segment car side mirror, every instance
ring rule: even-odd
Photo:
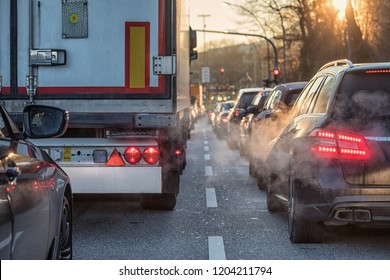
[[[59,137],[63,135],[66,131],[69,121],[69,113],[66,111],[59,108],[49,106],[37,105],[29,105],[24,108],[23,114],[24,136],[28,138],[42,138]]]

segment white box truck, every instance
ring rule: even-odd
[[[189,28],[189,0],[1,0],[0,6],[0,100],[16,121],[21,122],[23,108],[30,103],[60,107],[70,112],[70,120],[67,132],[62,138],[40,139],[33,141],[48,152],[70,176],[74,194],[123,194],[140,196],[144,208],[171,210],[175,207],[179,188],[180,175],[186,164],[186,143],[189,131],[190,85],[190,60],[196,58],[195,46],[197,37]]]

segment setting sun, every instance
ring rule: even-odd
[[[339,15],[344,15],[345,13],[346,6],[347,0],[333,0],[333,6],[339,11]]]

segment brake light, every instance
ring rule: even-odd
[[[223,117],[222,120],[223,123],[227,123],[228,121],[229,120],[225,117]]]
[[[321,157],[329,158],[333,159],[356,160],[369,160],[371,156],[368,147],[367,143],[364,137],[360,135],[357,135],[345,132],[333,131],[328,130],[316,129],[310,135],[312,145],[311,150],[317,155]]]
[[[149,147],[144,150],[143,155],[144,160],[149,164],[154,164],[158,162],[160,155],[160,153],[157,147]]]
[[[107,166],[124,166],[125,164],[119,153],[115,148],[114,150],[110,156],[109,160],[107,162]]]
[[[239,111],[237,108],[234,112],[234,116],[237,117],[238,117],[239,113]]]
[[[380,69],[376,70],[367,70],[366,73],[369,74],[385,73],[390,73],[390,70],[386,69]]]
[[[131,164],[135,164],[139,162],[141,160],[142,156],[141,152],[140,151],[137,147],[128,147],[125,152],[124,155],[126,161]]]

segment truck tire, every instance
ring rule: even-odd
[[[142,198],[142,208],[150,210],[166,210],[170,211],[173,210],[176,204],[176,199],[179,191],[180,177],[180,173],[171,171],[166,173],[165,177],[163,184],[163,193],[159,194],[144,194]]]
[[[176,204],[176,200],[177,194],[175,193],[165,193],[161,194],[147,194],[143,195],[142,202],[142,206],[144,209],[151,210],[166,210],[170,211],[173,210]]]

